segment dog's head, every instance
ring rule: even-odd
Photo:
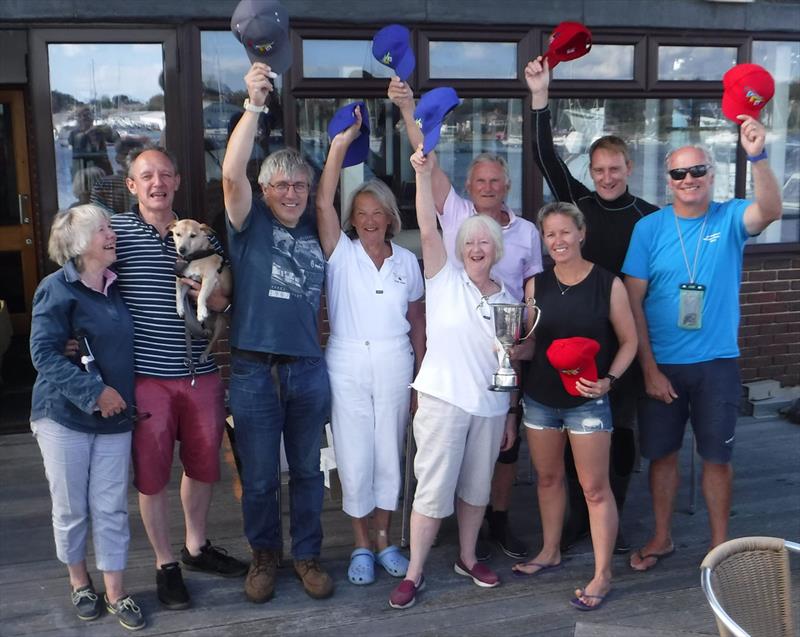
[[[183,219],[181,220],[172,222],[168,227],[168,231],[172,232],[177,253],[182,257],[186,257],[211,247],[209,237],[215,233],[212,228],[193,219]]]

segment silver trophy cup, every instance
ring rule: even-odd
[[[488,388],[493,391],[509,392],[519,390],[519,380],[516,372],[511,365],[510,356],[510,349],[520,341],[525,304],[507,304],[497,303],[491,305],[499,366],[497,370],[492,376],[492,383]],[[534,305],[529,305],[527,310],[534,313],[532,327],[526,338],[533,332],[539,320],[540,314],[539,308]]]

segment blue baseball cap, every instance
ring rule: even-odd
[[[292,53],[289,32],[289,22],[287,10],[276,0],[241,0],[234,11],[231,20],[231,29],[236,38],[243,44],[251,63],[260,62],[267,63],[276,74],[283,74],[292,65]]]
[[[360,107],[362,122],[360,130],[361,135],[352,142],[346,153],[343,163],[343,167],[349,167],[366,161],[369,150],[370,127],[367,107],[365,102],[360,101],[347,104],[335,112],[328,125],[327,130],[328,134],[331,139],[354,124],[356,120],[355,113],[355,108]]]
[[[380,29],[375,35],[372,44],[372,53],[376,60],[383,64],[392,68],[402,81],[406,81],[415,68],[415,57],[410,44],[410,32],[405,26],[393,24]]]
[[[462,102],[452,87],[437,87],[424,94],[419,101],[414,113],[414,117],[424,136],[423,149],[423,154],[427,154],[436,147],[439,139],[443,122],[447,115]]]

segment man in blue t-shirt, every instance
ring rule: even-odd
[[[665,161],[674,203],[637,222],[624,264],[625,281],[639,335],[639,358],[644,374],[647,396],[640,406],[639,417],[642,455],[650,460],[650,484],[655,520],[655,532],[645,546],[631,556],[630,565],[636,571],[647,571],[675,550],[671,535],[671,518],[678,485],[678,455],[689,413],[703,464],[702,490],[708,507],[712,548],[726,540],[733,472],[730,464],[740,391],[737,336],[739,317],[738,295],[745,242],[781,217],[782,207],[778,183],[766,159],[764,127],[757,120],[742,114],[740,141],[752,166],[754,202],[735,199],[722,203],[712,201],[714,170],[710,153],[700,146],[687,146],[671,152]]]
[[[284,443],[290,474],[292,556],[295,572],[310,597],[323,598],[333,594],[333,581],[318,563],[322,540],[321,516],[324,486],[320,465],[321,435],[330,410],[330,391],[327,370],[319,342],[318,321],[325,262],[314,221],[306,212],[313,171],[296,150],[286,149],[273,153],[263,162],[258,179],[263,198],[254,199],[246,171],[261,113],[265,112],[274,74],[267,65],[255,62],[245,77],[248,94],[244,112],[229,138],[223,166],[223,185],[234,286],[233,317],[230,336],[231,356],[230,405],[235,424],[236,443],[242,466],[242,504],[245,533],[254,554],[245,583],[245,594],[252,602],[266,602],[273,596],[278,565],[282,556],[281,515],[279,507],[281,435]]]

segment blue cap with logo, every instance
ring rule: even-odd
[[[231,21],[231,29],[234,35],[243,45],[251,62],[262,62],[269,65],[274,73],[282,74],[292,65],[292,53],[289,32],[289,22],[287,10],[276,0],[241,0],[234,11]]]
[[[424,136],[423,149],[423,154],[427,154],[436,147],[441,133],[441,128],[444,120],[451,111],[460,105],[461,101],[453,88],[449,87],[437,87],[424,94],[419,101],[414,113],[414,117]]]
[[[365,102],[360,101],[347,104],[336,111],[330,121],[327,128],[328,135],[332,139],[338,134],[350,127],[356,122],[355,108],[359,106],[362,119],[359,137],[352,142],[347,151],[343,163],[343,167],[349,167],[366,161],[369,150],[370,127],[368,110]]]
[[[373,38],[372,47],[373,56],[381,63],[392,68],[402,81],[406,81],[411,74],[415,67],[415,57],[411,47],[409,30],[401,25],[393,24],[380,29]]]

